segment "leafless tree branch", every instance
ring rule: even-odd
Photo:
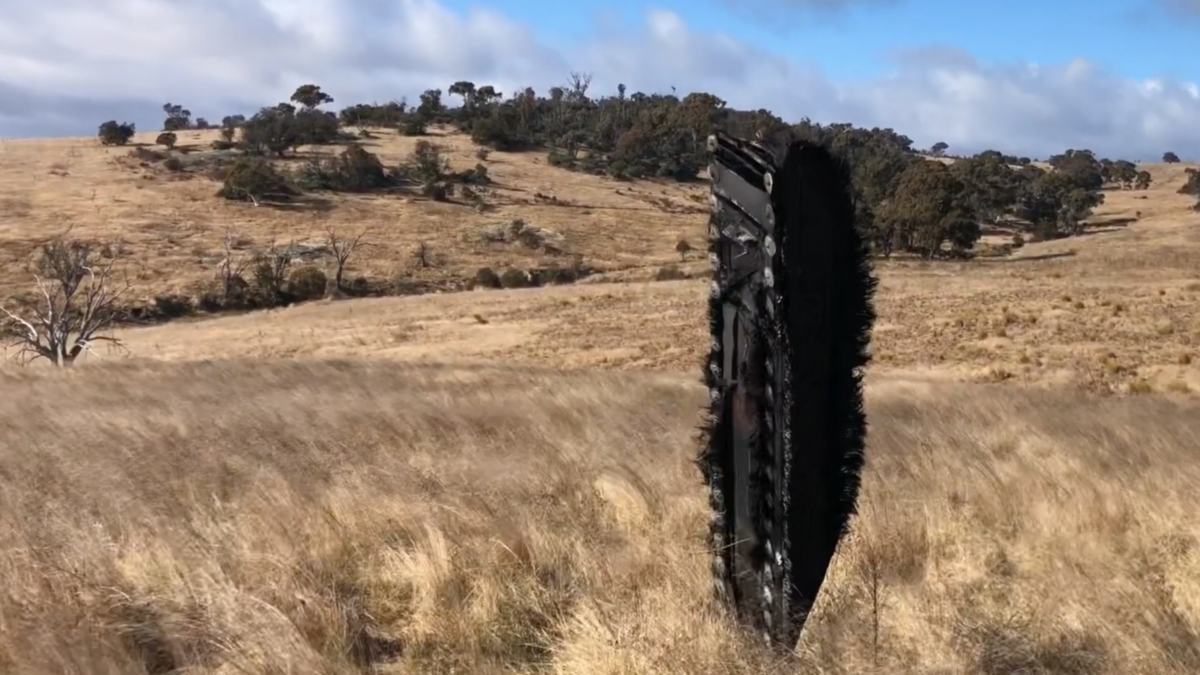
[[[253,261],[251,256],[243,254],[236,249],[237,237],[231,230],[227,230],[222,242],[224,255],[218,269],[219,280],[222,288],[222,302],[228,303],[233,296],[242,292],[245,281],[244,274]]]
[[[0,308],[9,321],[6,331],[12,339],[9,346],[18,348],[20,357],[24,363],[43,357],[60,367],[72,365],[97,342],[105,342],[113,347],[124,349],[123,341],[113,336],[100,334],[115,323],[120,313],[119,301],[132,286],[127,279],[117,286],[114,272],[117,259],[100,263],[89,244],[57,237],[43,246],[33,274],[38,289],[42,297],[38,308],[23,316],[7,308]]]
[[[348,261],[353,253],[358,249],[370,245],[362,240],[370,232],[370,228],[364,228],[351,238],[345,238],[340,236],[331,224],[326,230],[327,234],[327,243],[335,258],[335,288],[339,291],[343,289],[343,278]]]

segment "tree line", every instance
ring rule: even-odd
[[[1097,157],[1090,149],[1070,149],[1048,158],[1042,167],[1030,159],[989,150],[947,162],[926,160],[944,155],[950,146],[941,142],[922,152],[908,137],[890,128],[862,128],[843,123],[787,122],[768,110],[736,110],[716,95],[699,91],[685,95],[630,92],[621,84],[613,95],[592,96],[589,75],[572,74],[567,84],[539,94],[531,88],[506,95],[492,86],[463,81],[421,93],[415,106],[404,100],[349,105],[336,113],[322,108],[335,100],[317,84],[300,85],[289,101],[262,108],[252,116],[233,115],[222,118],[217,149],[237,149],[250,158],[286,157],[304,146],[342,142],[373,134],[383,129],[410,136],[424,136],[433,125],[447,125],[467,134],[480,146],[507,152],[545,152],[549,163],[567,170],[606,175],[616,179],[655,178],[682,181],[696,181],[707,163],[703,140],[715,130],[750,138],[799,138],[823,144],[850,161],[858,207],[858,224],[878,254],[915,253],[929,257],[967,254],[978,241],[984,227],[1003,225],[1026,241],[1078,235],[1094,209],[1104,202],[1105,189],[1146,190],[1152,177],[1130,161]],[[358,147],[341,155],[342,168],[357,180],[315,179],[308,182],[323,189],[338,189],[339,182],[382,188],[388,185],[377,158]],[[165,104],[164,136],[177,129],[213,127],[178,104]],[[124,144],[134,129],[111,120],[99,128],[102,142]],[[1164,162],[1178,162],[1178,156],[1167,151]],[[160,144],[174,143],[171,137],[160,137]]]

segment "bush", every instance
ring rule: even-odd
[[[389,187],[393,182],[392,177],[388,175],[378,157],[357,145],[352,145],[337,156],[312,163],[302,171],[301,176],[306,188],[353,192],[364,192]]]
[[[224,287],[220,282],[209,288],[200,296],[198,307],[204,311],[213,313],[229,309],[245,308],[251,304],[252,295],[252,289],[248,281],[242,275],[234,275],[228,281],[228,287]]]
[[[175,294],[156,297],[154,301],[156,310],[164,317],[173,319],[182,317],[191,313],[194,308],[191,298],[183,295]]]
[[[415,145],[414,151],[404,163],[397,168],[396,175],[401,179],[419,184],[424,195],[438,201],[443,201],[453,194],[454,184],[449,182],[452,177],[449,164],[442,154],[442,147],[421,139]]]
[[[606,174],[615,179],[628,181],[637,178],[641,178],[643,174],[638,166],[630,164],[623,160],[618,159],[610,162],[606,169]]]
[[[1183,186],[1177,190],[1177,193],[1194,196],[1200,196],[1200,172],[1195,169],[1189,168],[1185,170],[1186,180]]]
[[[403,123],[400,128],[400,133],[405,136],[422,136],[427,134],[427,124],[422,118],[416,115],[411,115]]]
[[[336,114],[328,111],[314,110],[299,110],[295,117],[301,142],[306,145],[320,145],[333,143],[349,136],[344,136],[341,132]]]
[[[478,162],[474,168],[461,173],[458,177],[461,182],[468,185],[486,185],[492,182],[488,173],[487,166]]]
[[[203,293],[200,297],[198,303],[198,307],[205,312],[214,313],[221,311],[224,307],[224,300],[218,291],[210,290]]]
[[[518,268],[506,268],[500,275],[499,279],[501,288],[525,288],[533,285],[531,276],[525,271]]]
[[[518,125],[514,124],[515,116],[507,119],[501,119],[494,116],[490,116],[473,121],[471,128],[471,140],[478,145],[501,151],[512,152],[520,152],[530,150],[538,145],[528,134],[518,129]]]
[[[441,183],[437,184],[427,184],[422,187],[422,194],[434,201],[443,202],[448,200],[453,194],[453,184],[448,184]]]
[[[282,174],[263,158],[240,158],[227,172],[223,185],[218,194],[225,199],[257,202],[265,198],[275,196],[290,196],[295,193]]]
[[[532,283],[536,286],[569,284],[575,282],[579,277],[578,271],[574,269],[555,266],[536,269],[531,271]]]
[[[336,115],[333,119],[331,130],[329,120],[319,111],[302,111],[298,114],[290,104],[281,104],[274,107],[264,108],[241,125],[241,136],[240,145],[246,153],[256,155],[272,154],[282,157],[289,149],[293,150],[302,145],[333,140],[330,135],[336,135]]]
[[[134,123],[119,123],[114,120],[110,120],[100,125],[98,131],[98,137],[103,145],[125,145],[132,139],[136,132]]]
[[[177,136],[174,132],[166,131],[168,132],[160,133],[156,138],[155,143],[164,146],[169,150],[173,149],[173,148],[177,142]]]
[[[184,166],[182,161],[176,157],[171,157],[164,160],[163,166],[170,171],[178,173],[184,171]]]
[[[554,149],[548,152],[547,159],[548,163],[552,166],[559,167],[569,167],[573,165],[573,161],[569,155],[557,149]]]
[[[297,301],[306,301],[319,299],[325,296],[328,283],[328,277],[322,270],[316,267],[309,266],[295,269],[291,273],[288,280],[288,293]]]
[[[474,286],[486,288],[502,288],[502,283],[500,276],[492,269],[488,267],[482,267],[476,273],[474,279]]]

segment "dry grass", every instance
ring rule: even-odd
[[[218,359],[231,353],[262,358],[324,357],[348,355],[406,361],[423,359],[544,364],[573,368],[604,368],[695,372],[707,346],[704,319],[707,286],[699,281],[583,285],[529,290],[475,292],[342,302],[321,302],[213,321],[184,322],[122,332],[136,355],[164,359]],[[877,305],[880,315],[873,346],[878,371],[925,369],[959,379],[1010,379],[1030,384],[1066,384],[1121,391],[1144,379],[1155,391],[1200,392],[1200,285],[1168,278],[1152,283],[1081,277],[1077,271],[1051,277],[1052,261],[1031,268],[1009,265],[985,270],[965,264],[958,275],[951,266],[884,265]]]
[[[326,210],[257,208],[216,198],[219,184],[199,175],[186,181],[154,168],[142,168],[128,157],[131,148],[106,148],[89,138],[6,140],[0,143],[0,298],[31,284],[21,264],[39,241],[71,226],[78,237],[121,241],[136,265],[143,297],[192,289],[214,277],[227,230],[258,246],[276,240],[320,241],[328,225],[348,234],[370,227],[372,248],[354,256],[352,273],[388,280],[399,274],[473,274],[479,266],[568,264],[573,254],[602,269],[660,265],[680,259],[673,247],[681,237],[701,235],[707,206],[703,187],[645,181],[630,184],[549,167],[543,153],[492,153],[485,163],[496,184],[488,201],[493,210],[481,214],[467,204],[434,203],[422,198],[368,195],[333,195]],[[483,229],[517,219],[561,234],[567,255],[549,255],[516,246],[495,246],[479,240]],[[362,144],[391,167],[408,157],[417,140],[384,130]],[[443,145],[455,171],[474,167],[476,146],[466,136],[436,134],[428,139]],[[219,136],[215,130],[182,133],[176,155],[194,157]],[[413,270],[413,249],[422,241],[442,260],[437,270]],[[133,142],[150,144],[158,132],[137,135]],[[338,152],[342,147],[303,149],[303,153]]]
[[[803,647],[803,664],[773,663],[736,635],[709,604],[710,580],[701,538],[706,516],[690,432],[704,393],[684,377],[630,373],[567,373],[522,369],[327,363],[117,364],[65,373],[22,371],[2,375],[0,482],[0,562],[7,592],[0,600],[0,671],[18,673],[355,673],[438,673],[683,674],[769,672],[836,673],[1195,673],[1200,666],[1200,526],[1193,507],[1200,498],[1200,408],[1155,399],[1098,400],[1002,387],[881,379],[870,386],[871,458],[857,531],[841,553]]]
[[[495,358],[578,367],[693,369],[704,347],[702,281],[647,284],[661,265],[679,261],[673,245],[681,238],[702,241],[704,185],[617,182],[549,167],[540,153],[492,153],[486,164],[499,185],[492,199],[497,211],[480,215],[471,207],[392,197],[350,195],[334,197],[333,210],[321,216],[221,202],[209,180],[147,180],[116,162],[129,151],[78,139],[4,141],[0,154],[0,298],[29,289],[30,279],[23,267],[37,241],[69,222],[83,238],[120,239],[136,266],[140,296],[192,289],[215,276],[222,236],[229,229],[260,245],[272,238],[317,240],[327,224],[346,233],[373,226],[372,247],[355,254],[350,272],[384,280],[400,275],[471,275],[478,266],[566,264],[565,256],[482,242],[477,235],[487,227],[516,218],[563,234],[566,250],[613,271],[599,279],[635,282],[632,286],[585,287],[493,295],[439,296],[347,306],[319,304],[207,324],[186,324],[128,333],[137,355],[167,358],[220,358],[236,338],[236,355],[279,356],[368,354],[391,358]],[[882,369],[930,369],[961,379],[1006,380],[1056,385],[1070,383],[1103,390],[1200,392],[1200,213],[1189,210],[1194,199],[1177,193],[1186,165],[1147,164],[1155,183],[1146,191],[1108,191],[1088,236],[1024,247],[1014,258],[963,264],[882,263],[875,364]],[[366,145],[389,163],[399,162],[416,141],[383,130]],[[475,146],[463,135],[440,135],[457,169],[475,164]],[[437,269],[415,270],[411,252],[423,240],[442,262]],[[216,131],[185,133],[181,147],[206,148]],[[704,276],[703,262],[681,265],[694,276]],[[538,194],[557,196],[558,203],[536,198]]]
[[[409,268],[412,245],[425,240],[447,260],[438,274],[541,261],[541,253],[485,246],[473,238],[482,226],[518,218],[564,233],[568,248],[630,283],[316,303],[267,312],[120,331],[138,360],[85,364],[72,372],[0,368],[0,579],[0,674],[541,673],[592,675],[795,673],[963,675],[1169,675],[1200,672],[1200,345],[1200,217],[1179,194],[1182,166],[1151,165],[1153,189],[1110,193],[1087,237],[1028,246],[1010,260],[964,264],[883,263],[870,398],[871,454],[860,519],[839,557],[795,664],[763,655],[710,605],[703,488],[691,462],[702,394],[693,377],[705,345],[703,281],[646,282],[681,237],[700,240],[704,219],[688,210],[704,186],[627,185],[549,168],[539,156],[493,153],[488,170],[500,181],[494,213],[396,198],[340,197],[325,217],[219,203],[210,181],[150,179],[111,163],[127,150],[99,148],[91,138],[0,143],[0,298],[26,288],[21,266],[38,241],[69,223],[80,237],[121,240],[141,269],[143,296],[188,288],[206,279],[226,228],[256,241],[316,237],[329,222],[346,231],[370,224],[383,234],[352,271],[382,278]],[[371,148],[394,163],[414,141],[388,135]],[[466,139],[446,136],[457,169],[477,162]],[[1098,398],[1067,384],[1140,396]]]

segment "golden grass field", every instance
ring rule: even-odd
[[[492,153],[486,164],[495,183],[487,214],[465,204],[434,203],[424,199],[363,195],[333,196],[333,209],[303,211],[263,208],[213,198],[219,184],[204,179],[178,180],[168,172],[140,167],[128,148],[102,147],[93,138],[0,141],[0,212],[7,214],[0,226],[0,289],[28,283],[19,262],[41,239],[72,226],[72,236],[121,242],[135,261],[143,296],[185,290],[214,276],[227,232],[261,246],[272,240],[321,241],[330,225],[345,236],[371,229],[364,241],[374,245],[353,259],[354,272],[384,279],[414,271],[412,251],[422,240],[443,263],[425,274],[464,272],[471,276],[481,265],[569,264],[571,257],[543,255],[520,247],[498,248],[478,241],[482,230],[518,218],[559,233],[569,254],[583,255],[588,263],[611,270],[679,261],[674,247],[680,238],[702,234],[707,202],[702,188],[648,183],[630,185],[555,169],[546,164],[544,153]],[[381,130],[378,138],[364,141],[362,145],[392,167],[412,152],[417,140]],[[429,139],[444,146],[454,171],[471,168],[479,161],[468,137],[437,132]],[[177,153],[207,148],[217,131],[181,132]],[[136,135],[134,143],[152,143],[157,131]],[[316,151],[341,151],[337,146]]]
[[[1092,234],[1026,247],[1011,259],[952,264],[881,263],[875,353],[867,390],[871,438],[861,513],[837,560],[794,662],[770,657],[736,634],[710,601],[703,487],[691,461],[704,393],[696,378],[704,343],[704,281],[647,282],[681,237],[701,241],[703,214],[670,212],[637,196],[670,197],[684,209],[704,188],[616,182],[554,170],[532,156],[492,154],[489,171],[503,184],[496,213],[399,199],[343,197],[326,221],[386,233],[356,269],[375,275],[397,274],[417,240],[445,253],[447,271],[530,262],[531,252],[479,248],[468,235],[489,224],[518,218],[562,233],[572,250],[629,282],[311,303],[273,311],[120,330],[130,355],[98,353],[73,370],[0,368],[0,579],[0,674],[551,673],[562,675],[849,673],[1004,675],[1183,675],[1200,671],[1200,362],[1200,217],[1179,194],[1182,167],[1149,165],[1157,183],[1147,192],[1110,192]],[[227,228],[260,241],[318,236],[325,224],[307,215],[218,203],[211,182],[148,180],[108,162],[126,152],[81,139],[0,143],[0,298],[29,284],[20,267],[38,241],[69,221],[76,236],[123,239],[142,271],[141,290],[149,296],[201,282]],[[456,169],[475,164],[468,141],[448,136]],[[398,160],[410,141],[389,137],[372,150]],[[523,203],[537,191],[575,205]]]

